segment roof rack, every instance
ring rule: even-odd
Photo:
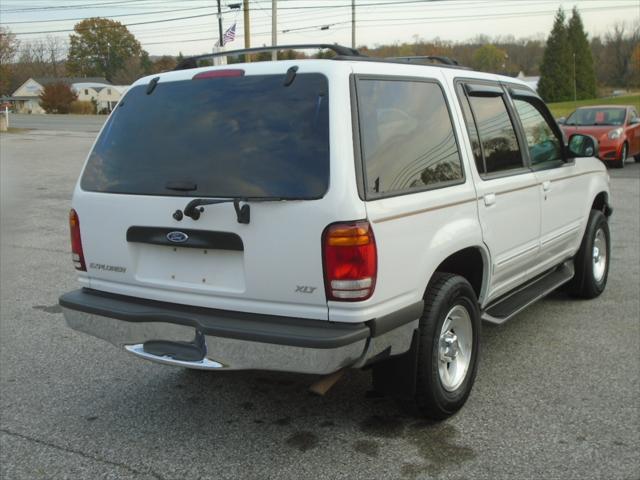
[[[386,57],[387,59],[392,60],[405,61],[409,63],[419,63],[423,62],[428,63],[433,63],[433,61],[439,62],[445,65],[456,66],[460,66],[458,62],[454,59],[444,56],[401,56],[397,57]]]
[[[286,45],[270,46],[233,50],[202,55],[184,58],[173,70],[181,70],[194,68],[198,68],[198,61],[211,58],[232,56],[244,54],[249,54],[287,50],[316,49],[327,49],[331,50],[340,56],[351,57],[364,57],[357,50],[347,47],[335,44],[297,44],[293,45]]]

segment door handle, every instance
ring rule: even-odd
[[[496,199],[496,195],[493,193],[489,194],[484,195],[484,200],[485,206],[491,206],[495,204]]]
[[[546,181],[542,182],[543,191],[547,192],[548,191],[551,189],[551,182],[549,181]]]

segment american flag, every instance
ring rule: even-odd
[[[232,42],[235,38],[236,23],[233,24],[233,25],[226,30],[223,36],[223,45],[225,45],[230,42]]]

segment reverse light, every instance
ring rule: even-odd
[[[328,225],[323,234],[323,254],[326,296],[328,300],[345,301],[361,301],[370,298],[374,291],[377,273],[377,252],[374,235],[370,225],[366,220],[353,222]]]
[[[241,69],[225,69],[221,70],[212,70],[199,73],[193,76],[191,80],[200,79],[220,78],[237,77],[241,77],[245,75],[245,71]]]
[[[616,139],[620,138],[623,132],[623,129],[621,128],[617,128],[608,132],[608,138],[613,140]]]
[[[86,266],[82,246],[80,231],[79,217],[74,209],[71,209],[69,215],[69,222],[71,239],[72,255],[73,264],[77,271],[86,271]]]

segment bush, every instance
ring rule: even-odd
[[[75,114],[96,114],[96,108],[93,102],[89,101],[80,101],[76,100],[76,101],[71,102],[69,112]]]
[[[69,113],[70,106],[77,98],[77,94],[73,92],[73,91],[69,85],[61,82],[46,85],[39,97],[40,99],[40,104],[46,113]]]

